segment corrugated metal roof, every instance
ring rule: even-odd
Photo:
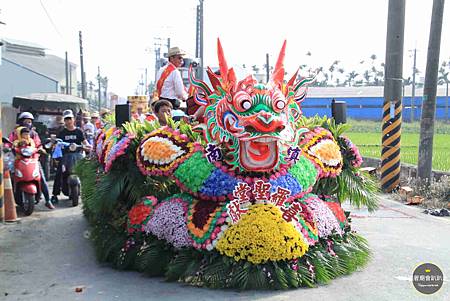
[[[44,56],[29,55],[5,51],[2,58],[12,62],[36,72],[52,79],[58,82],[65,78],[65,60],[57,56],[48,54]],[[77,65],[72,63],[69,64],[75,69]]]
[[[17,46],[23,46],[33,48],[42,49],[40,50],[45,50],[46,48],[38,44],[26,41],[24,41],[8,38],[2,38],[2,42],[3,41],[6,43],[11,44]]]

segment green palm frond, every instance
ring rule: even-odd
[[[207,286],[213,288],[223,288],[229,276],[229,270],[224,264],[220,257],[216,260],[216,261],[209,264],[205,267],[203,278],[204,281]]]
[[[135,266],[138,270],[143,272],[149,276],[163,276],[167,270],[170,260],[173,254],[172,250],[168,249],[167,244],[163,241],[154,238],[141,250],[141,254],[136,258]]]
[[[342,202],[348,200],[350,203],[358,208],[365,206],[368,208],[369,212],[375,211],[378,207],[378,195],[379,189],[377,184],[370,176],[363,173],[358,175],[348,169],[343,169],[341,174],[337,176],[337,180],[339,187],[337,194],[338,199]]]
[[[192,251],[188,250],[182,250],[172,259],[168,266],[168,267],[167,271],[165,275],[167,281],[176,281],[180,279],[185,273],[189,265],[190,265],[194,258],[193,257]]]
[[[249,272],[248,283],[248,288],[251,289],[266,289],[269,287],[269,283],[268,278],[266,274],[263,269],[264,265],[263,266],[259,265],[252,265],[250,268]]]
[[[249,287],[248,286],[249,277],[251,264],[252,263],[248,262],[243,263],[241,262],[236,264],[233,268],[231,275],[230,286],[239,290],[244,290]]]

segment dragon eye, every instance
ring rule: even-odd
[[[286,105],[285,101],[281,100],[277,100],[275,103],[275,107],[280,110],[284,109],[285,105]]]
[[[251,107],[251,102],[248,100],[244,100],[241,104],[242,108],[246,110],[249,110]]]
[[[241,91],[235,94],[233,101],[235,109],[240,112],[244,112],[252,108],[252,101],[249,95],[246,93],[242,91]]]

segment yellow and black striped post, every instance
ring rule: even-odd
[[[386,192],[390,192],[400,185],[400,144],[401,126],[402,120],[401,116],[402,108],[402,96],[403,78],[402,74],[405,15],[405,0],[389,0],[386,48],[385,76],[384,91],[382,138],[382,148],[381,179],[382,189]]]
[[[392,101],[390,102],[385,102],[383,107],[382,144],[382,152],[381,159],[382,157],[381,172],[381,183],[383,191],[390,192],[399,186],[400,182],[400,142],[401,138],[402,106],[400,101]]]

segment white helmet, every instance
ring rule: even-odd
[[[23,119],[29,119],[34,120],[34,116],[29,112],[23,112],[19,115],[18,119],[20,120]]]

